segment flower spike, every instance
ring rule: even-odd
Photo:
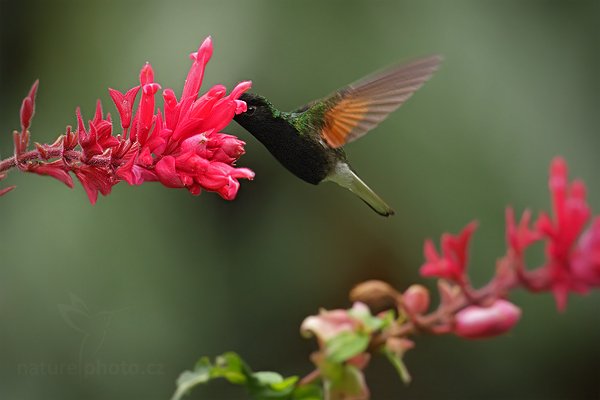
[[[107,195],[120,180],[135,186],[150,181],[157,181],[170,188],[185,188],[195,196],[203,190],[217,192],[223,199],[234,200],[240,187],[239,179],[253,179],[254,173],[248,169],[235,167],[236,162],[244,153],[244,142],[220,131],[232,121],[234,115],[245,109],[245,103],[237,99],[241,94],[250,88],[251,82],[244,81],[237,85],[227,98],[225,87],[218,84],[199,97],[205,68],[213,53],[212,39],[208,37],[191,57],[193,61],[185,82],[182,97],[178,101],[171,88],[163,91],[164,113],[157,109],[155,98],[162,85],[154,81],[154,72],[149,62],[143,66],[139,75],[140,84],[124,92],[109,88],[109,93],[119,115],[122,132],[115,135],[110,114],[104,115],[101,102],[97,102],[93,119],[86,126],[80,108],[76,108],[77,130],[73,133],[70,128],[51,145],[36,144],[36,149],[28,152],[29,132],[38,84],[37,80],[23,101],[20,113],[21,132],[14,132],[14,157],[0,164],[0,174],[15,166],[24,171],[53,177],[72,187],[72,172],[81,183],[93,205],[97,200],[98,194]],[[134,112],[134,102],[141,89],[141,98]],[[1,194],[7,193],[12,188],[6,188]]]

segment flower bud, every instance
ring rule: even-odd
[[[350,300],[353,302],[361,302],[367,305],[374,314],[387,310],[396,308],[398,296],[401,294],[388,284],[379,280],[369,280],[359,284],[352,289],[350,293]]]
[[[20,112],[21,128],[23,134],[29,128],[31,121],[33,115],[35,110],[35,98],[37,90],[39,84],[39,80],[36,80],[32,86],[29,92],[27,97],[23,100]]]
[[[488,307],[484,307],[472,305],[465,308],[456,314],[455,319],[454,333],[458,336],[470,339],[475,339],[486,338],[496,336],[507,332],[514,327],[520,318],[521,314],[521,310],[513,304],[505,300],[497,300]]]
[[[413,314],[421,314],[425,313],[428,309],[430,304],[430,297],[428,289],[421,285],[415,284],[409,287],[402,295],[402,306],[408,313]]]

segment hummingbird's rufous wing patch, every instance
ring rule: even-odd
[[[436,55],[416,60],[410,63],[394,67],[367,77],[338,91],[325,101],[330,100],[335,101],[334,105],[325,112],[322,136],[330,147],[337,148],[342,146],[361,137],[380,123],[392,112],[401,106],[417,90],[428,80],[438,67],[441,61],[441,57]]]

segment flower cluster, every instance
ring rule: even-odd
[[[348,399],[369,399],[369,394],[362,371],[367,364],[373,352],[384,353],[406,383],[411,379],[402,360],[404,353],[416,345],[409,337],[418,333],[441,334],[451,333],[463,338],[478,339],[493,337],[510,331],[518,322],[523,312],[507,299],[512,289],[521,288],[534,292],[553,292],[559,310],[565,310],[568,292],[583,293],[600,286],[600,217],[596,217],[589,228],[584,232],[592,214],[586,200],[584,184],[580,181],[568,182],[566,162],[560,158],[555,158],[550,167],[550,189],[553,211],[551,216],[543,212],[532,225],[530,211],[525,211],[517,224],[511,207],[506,211],[506,230],[507,252],[498,262],[495,275],[488,284],[479,289],[472,288],[467,275],[469,242],[477,226],[474,222],[467,225],[458,235],[444,234],[441,239],[441,249],[439,253],[430,239],[426,241],[424,247],[425,262],[420,271],[422,276],[439,278],[438,287],[440,302],[436,309],[430,310],[430,291],[422,285],[412,285],[401,293],[383,281],[366,281],[351,290],[350,297],[354,304],[353,308],[324,311],[305,319],[300,331],[317,336],[319,348],[311,357],[316,369],[299,383],[306,385],[321,379],[324,388],[333,398]],[[533,244],[541,241],[545,243],[545,259],[542,265],[533,270],[525,266],[525,252]]]
[[[14,167],[24,171],[53,177],[73,188],[73,183],[70,173],[74,174],[83,186],[92,204],[96,202],[98,194],[108,195],[114,185],[123,180],[134,186],[150,181],[157,181],[170,188],[185,188],[196,196],[203,190],[216,192],[226,200],[235,199],[240,185],[238,178],[253,179],[254,173],[249,169],[235,167],[235,163],[244,152],[245,143],[235,137],[219,132],[233,120],[235,114],[246,111],[246,103],[238,99],[251,85],[250,81],[240,82],[228,95],[224,86],[216,85],[199,97],[199,92],[206,66],[213,52],[212,42],[209,36],[196,52],[191,54],[192,64],[179,100],[170,88],[162,92],[164,110],[156,108],[156,95],[162,87],[154,81],[154,73],[150,63],[143,66],[139,78],[140,84],[125,92],[109,89],[110,95],[118,111],[121,133],[114,136],[111,114],[104,114],[99,100],[94,117],[86,125],[78,107],[76,129],[69,128],[51,145],[35,144],[35,150],[27,151],[30,136],[29,129],[34,110],[37,81],[23,101],[20,114],[22,131],[14,133],[14,156],[0,162],[0,179],[4,178],[5,172]],[[15,186],[0,190],[0,195],[7,193]]]

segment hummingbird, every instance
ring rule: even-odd
[[[247,103],[247,111],[234,116],[234,120],[260,141],[279,162],[291,172],[302,180],[315,185],[328,181],[333,182],[349,190],[360,198],[376,212],[384,217],[394,215],[393,209],[360,179],[348,162],[342,146],[363,136],[374,128],[413,95],[431,76],[437,69],[441,61],[441,56],[435,55],[412,61],[406,64],[395,66],[368,76],[340,89],[325,97],[311,102],[291,112],[280,111],[264,97],[253,93],[246,92],[239,98]]]

